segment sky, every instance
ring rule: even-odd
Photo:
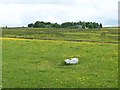
[[[48,22],[56,23],[56,22],[60,24],[64,22],[69,22],[86,21],[102,23],[104,27],[111,26],[117,26],[118,24],[118,1],[120,0],[0,0],[0,28],[1,26],[16,27],[26,26],[30,23],[33,23],[37,21],[41,21]]]

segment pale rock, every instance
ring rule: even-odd
[[[66,59],[65,62],[67,64],[78,64],[78,58],[73,58],[69,59]]]

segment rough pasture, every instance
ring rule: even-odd
[[[54,29],[50,31],[47,29],[34,29],[36,28],[30,29],[23,29],[17,28],[19,29],[4,29],[3,32],[3,39],[0,39],[3,43],[2,44],[3,53],[2,51],[3,58],[2,62],[3,68],[3,77],[2,81],[3,85],[3,88],[117,88],[118,86],[118,44],[115,42],[118,42],[116,38],[118,37],[116,29],[112,29],[92,30],[81,30],[81,31],[77,29],[73,30],[69,29],[58,30]],[[63,61],[67,58],[72,58],[75,57],[79,58],[79,64],[75,65],[65,65]],[[84,40],[81,42],[82,41],[76,42],[72,40],[74,40]],[[32,36],[32,39],[24,39],[27,38],[31,38]],[[46,39],[53,39],[51,40],[44,40]],[[16,38],[10,38],[12,37],[18,37]],[[94,41],[96,42],[92,42],[92,40]]]

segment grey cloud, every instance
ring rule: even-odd
[[[89,2],[93,0],[0,0],[0,3],[5,3],[2,5],[0,5],[1,10],[0,8],[1,13],[0,22],[2,19],[4,25],[13,25],[15,26],[20,25],[18,26],[26,25],[29,23],[34,22],[38,20],[44,21],[45,20],[49,20],[53,19],[56,23],[56,20],[58,23],[62,21],[64,22],[69,21],[80,21],[78,20],[85,21],[93,21],[97,22],[102,23],[105,25],[109,24],[110,25],[116,24],[116,21],[114,21],[116,18],[117,10],[115,9],[114,8],[116,4],[117,3],[113,3],[118,0],[114,0],[116,1],[108,0],[111,2],[107,3],[103,3],[104,0],[101,1],[97,0],[96,0],[92,2]],[[12,3],[11,5],[7,3]],[[112,6],[111,7],[111,8],[108,7]],[[4,10],[2,9],[3,7],[4,9]],[[8,17],[12,16],[11,17],[11,18]],[[114,20],[109,20],[112,19]],[[105,2],[107,2],[106,0]],[[2,18],[3,16],[3,20]],[[12,20],[13,19],[15,20]],[[12,22],[13,21],[15,22]]]

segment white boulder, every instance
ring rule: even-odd
[[[69,59],[66,59],[65,62],[67,64],[78,64],[78,58],[73,58]]]

